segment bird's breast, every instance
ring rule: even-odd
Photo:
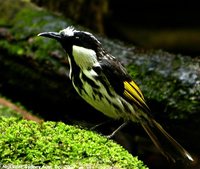
[[[92,70],[86,70],[82,72],[80,72],[79,76],[78,81],[74,80],[77,78],[73,77],[72,80],[73,86],[81,97],[92,106],[107,116],[108,116],[114,119],[127,118],[125,117],[124,116],[124,111],[134,112],[133,107],[120,96],[117,94],[111,86],[104,86],[104,84],[97,78],[98,74],[97,74]]]

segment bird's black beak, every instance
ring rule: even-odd
[[[44,33],[39,33],[38,36],[42,36],[50,38],[55,39],[59,41],[61,40],[61,36],[60,33],[54,32],[42,32]]]

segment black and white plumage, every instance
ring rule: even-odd
[[[183,159],[189,161],[193,161],[193,159],[189,153],[165,131],[160,124],[155,121],[150,112],[150,110],[146,103],[143,95],[139,88],[128,74],[126,70],[116,58],[108,53],[103,49],[101,44],[91,33],[82,31],[75,30],[72,26],[58,32],[48,32],[40,33],[39,36],[49,37],[57,40],[65,50],[68,56],[70,67],[70,78],[75,89],[82,98],[92,106],[107,116],[114,119],[123,119],[126,121],[132,121],[138,123],[140,123],[155,145],[161,152],[164,156],[174,162],[178,159]]]

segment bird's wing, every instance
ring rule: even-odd
[[[107,78],[112,87],[116,90],[115,91],[131,104],[135,104],[138,108],[142,110],[146,113],[149,113],[150,111],[150,110],[146,103],[143,95],[141,91],[137,85],[131,78],[128,74],[123,66],[118,61],[114,60],[102,60],[100,63],[103,72]]]
[[[156,122],[150,113],[150,111],[146,103],[145,102],[144,97],[141,91],[134,81],[131,78],[128,74],[125,69],[119,62],[111,60],[106,60],[102,62],[101,61],[102,72],[106,77],[110,83],[110,84],[120,96],[121,96],[127,101],[133,105],[137,106],[140,113],[136,113],[140,116],[139,121],[142,126],[149,136],[155,145],[166,158],[174,162],[181,159],[190,164],[194,161],[191,155],[175,140],[164,130],[160,124]]]
[[[122,82],[124,83],[124,92],[123,94],[128,101],[129,99],[129,102],[135,103],[139,108],[143,110],[143,112],[148,113],[150,112],[150,110],[146,103],[143,95],[140,89],[139,88],[133,80],[129,81],[124,80],[126,81]]]

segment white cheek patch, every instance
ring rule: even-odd
[[[74,59],[76,63],[82,70],[86,69],[90,69],[93,66],[98,63],[97,59],[96,52],[90,49],[89,49],[82,47],[74,45],[73,44],[72,51],[74,52],[72,52]]]

